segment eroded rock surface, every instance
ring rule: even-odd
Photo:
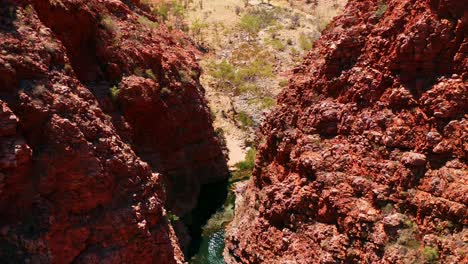
[[[342,15],[335,19],[301,66],[297,67],[288,87],[279,97],[277,109],[270,115],[261,130],[261,146],[253,176],[245,190],[237,190],[236,215],[227,232],[225,256],[228,263],[463,263],[467,262],[468,210],[468,122],[467,118],[468,100],[468,35],[468,20],[465,1],[457,0],[382,1],[350,0]]]
[[[177,214],[185,214],[195,206],[200,186],[205,183],[222,179],[226,176],[226,165],[212,127],[208,109],[203,98],[204,92],[198,81],[199,71],[190,43],[181,33],[171,33],[153,17],[137,5],[140,1],[82,1],[68,0],[46,1],[4,1],[0,5],[0,263],[179,263],[185,260],[174,231],[168,218],[168,211]]]

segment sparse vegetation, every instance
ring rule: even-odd
[[[433,247],[430,246],[426,246],[423,250],[423,252],[422,253],[426,261],[430,263],[435,263],[438,258],[439,258],[439,253],[437,249]]]
[[[392,212],[394,208],[393,204],[389,203],[387,204],[381,208],[382,213],[384,214],[388,214],[392,213]]]
[[[115,22],[112,17],[108,16],[104,16],[101,20],[100,24],[110,33],[114,34],[117,32],[118,28]]]
[[[239,25],[240,29],[246,32],[249,36],[251,38],[255,37],[258,32],[260,31],[262,22],[260,17],[252,14],[245,14],[241,19]]]
[[[180,70],[179,73],[180,81],[183,83],[189,83],[193,81],[193,72],[192,74],[185,70]]]
[[[198,44],[201,44],[204,40],[204,30],[208,28],[208,24],[205,22],[199,19],[195,19],[197,20],[193,21],[190,27],[190,31],[191,31]]]
[[[251,117],[246,113],[244,112],[239,112],[237,116],[237,118],[240,123],[242,127],[243,128],[245,129],[252,126],[253,125],[253,121]]]
[[[112,86],[110,89],[110,93],[112,100],[116,101],[117,100],[120,93],[120,89],[116,86]]]
[[[146,77],[144,75],[144,72],[142,68],[140,67],[136,67],[133,72],[134,72],[134,75],[142,77]]]
[[[385,3],[380,3],[377,10],[376,9],[375,15],[376,17],[381,18],[386,11],[388,7]]]
[[[35,86],[32,92],[33,95],[38,96],[39,96],[45,93],[47,90],[44,85],[38,85],[36,86]]]
[[[264,42],[269,45],[273,47],[276,50],[280,51],[284,51],[286,47],[286,46],[281,40],[277,39],[265,39]]]
[[[303,33],[302,32],[299,36],[299,44],[302,50],[303,49],[304,51],[308,51],[312,49],[313,45],[313,41],[309,38]]]
[[[185,16],[186,10],[185,6],[179,0],[167,1],[163,0],[155,3],[153,2],[149,5],[151,10],[154,15],[160,17],[164,21],[165,21],[169,28],[174,26],[179,29],[183,30],[185,29],[183,20]]]
[[[151,69],[147,69],[146,71],[145,69],[145,77],[153,80],[157,80],[156,76],[155,75]]]
[[[251,91],[250,88],[254,87],[253,84],[248,83],[258,78],[269,77],[273,75],[273,66],[264,60],[257,58],[249,64],[237,67],[233,65],[226,60],[222,60],[220,63],[216,63],[212,62],[208,64],[208,72],[211,76],[217,80],[217,87],[224,90],[229,87],[233,91],[237,93],[245,91]]]
[[[288,84],[289,82],[286,78],[285,80],[281,80],[279,83],[279,86],[282,87],[286,87]]]
[[[160,94],[163,96],[167,96],[171,94],[172,92],[171,90],[166,87],[162,87],[160,91]]]
[[[273,12],[269,12],[264,10],[257,10],[248,12],[242,16],[239,23],[239,27],[242,31],[246,32],[251,40],[255,38],[260,30],[275,23],[275,19],[273,15]]]
[[[256,150],[255,148],[250,148],[247,152],[245,156],[244,161],[238,162],[240,163],[235,164],[236,169],[237,169],[233,174],[230,182],[234,182],[247,179],[251,177],[255,164]]]
[[[170,212],[168,212],[167,215],[168,220],[172,223],[173,223],[180,220],[179,216],[177,216],[177,215]]]
[[[272,107],[276,104],[276,100],[274,98],[268,97],[264,97],[262,100],[261,108],[262,107],[264,109],[268,109]]]
[[[64,5],[61,0],[49,0],[49,2],[52,6],[57,7],[55,6],[60,6],[64,7]]]
[[[159,25],[156,22],[152,21],[146,17],[140,15],[138,18],[138,22],[143,25],[149,28],[153,29]]]

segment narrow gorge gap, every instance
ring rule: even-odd
[[[188,250],[186,258],[192,263],[198,263],[196,259],[204,259],[209,254],[213,254],[213,252],[208,252],[210,249],[202,245],[207,242],[203,234],[203,229],[209,219],[223,208],[223,206],[228,198],[229,178],[225,178],[227,179],[220,181],[203,185],[201,188],[196,207],[188,215],[184,216],[181,220],[186,226],[191,239],[190,246]],[[222,242],[222,248],[224,248],[224,235],[222,236],[217,236],[218,242]],[[194,260],[190,261],[195,255]],[[219,254],[220,258],[221,254]]]

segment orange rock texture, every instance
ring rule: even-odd
[[[295,69],[288,88],[279,96],[278,106],[269,116],[261,129],[260,148],[253,177],[245,188],[237,190],[236,216],[227,231],[225,255],[228,263],[467,263],[468,209],[468,86],[468,14],[465,0],[390,0],[386,1],[350,0],[342,15],[334,19],[303,63]]]
[[[200,70],[195,59],[195,50],[183,33],[171,32],[146,10],[138,1],[58,0],[3,1],[0,6],[0,262],[13,263],[177,263],[185,261],[177,237],[168,218],[169,211],[173,214],[184,215],[194,208],[201,185],[225,178],[227,169],[221,149],[212,127],[210,114],[204,98],[204,91],[198,81]]]

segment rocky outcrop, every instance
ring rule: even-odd
[[[238,190],[235,219],[229,226],[226,239],[225,257],[229,263],[467,263],[468,165],[468,112],[468,59],[468,20],[465,1],[455,0],[383,1],[353,0],[348,2],[343,15],[336,18],[306,58],[303,64],[295,69],[288,88],[279,96],[278,106],[263,125],[260,138],[261,145],[253,176],[245,190]]]
[[[184,258],[175,233],[168,218],[169,213],[182,214],[189,212],[195,205],[200,186],[206,183],[223,179],[226,174],[226,164],[211,125],[210,115],[203,97],[204,92],[198,81],[199,69],[195,61],[194,50],[181,33],[171,33],[153,17],[129,1],[5,1],[0,1],[0,257],[1,263],[180,263]]]

